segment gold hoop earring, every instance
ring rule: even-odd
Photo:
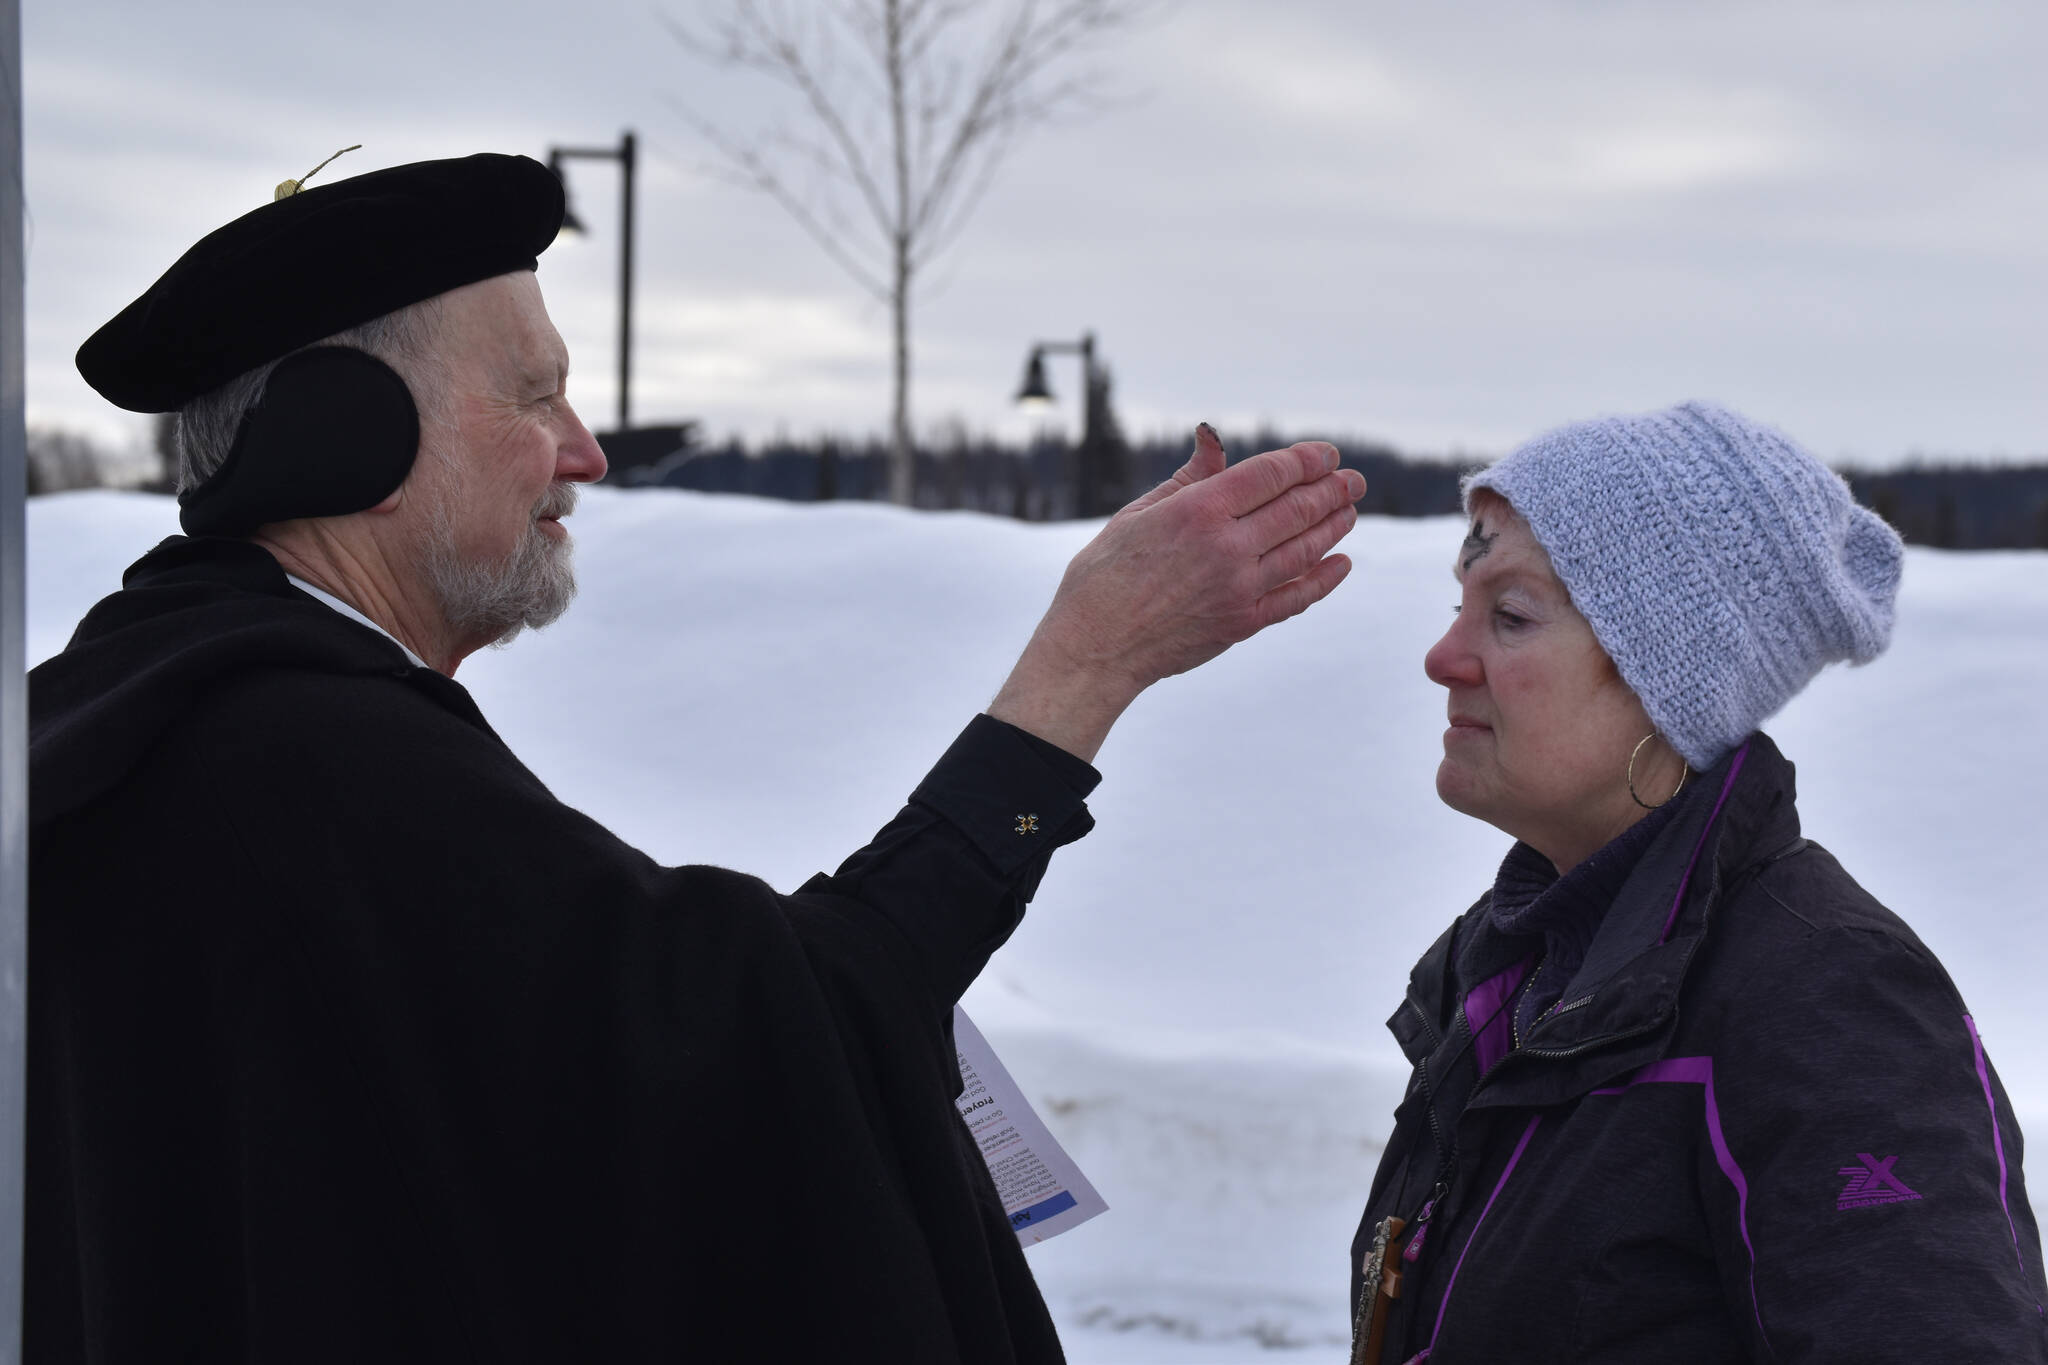
[[[1656,733],[1652,731],[1641,739],[1632,752],[1627,768],[1626,777],[1629,793],[1637,805],[1646,810],[1655,810],[1668,803],[1681,792],[1690,773],[1689,765],[1682,764],[1679,782],[1669,797],[1656,805],[1645,802],[1637,792],[1633,779],[1633,768],[1642,748],[1652,739],[1656,737]]]

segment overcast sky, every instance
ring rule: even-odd
[[[1016,435],[1030,428],[1011,403],[1030,341],[1096,331],[1126,427],[1148,433],[1213,422],[1382,438],[1414,452],[1502,453],[1534,432],[1576,417],[1710,396],[1781,426],[1826,457],[1884,464],[1911,454],[2048,459],[2048,5],[2015,3],[1578,0],[1182,0],[1093,58],[1119,97],[1087,118],[1041,130],[1020,145],[914,316],[917,423]],[[365,0],[319,5],[255,1],[25,0],[29,418],[132,441],[143,426],[86,389],[71,365],[76,346],[206,232],[269,199],[274,183],[360,141],[322,180],[428,157],[642,139],[635,419],[702,418],[714,433],[879,432],[888,406],[888,317],[771,202],[721,180],[677,100],[749,129],[790,107],[760,78],[711,71],[676,45],[646,0]],[[572,163],[571,197],[594,232],[549,251],[540,279],[575,360],[570,396],[594,426],[609,425],[615,402],[617,175],[607,164]],[[1050,371],[1070,422],[1077,379],[1069,361]],[[703,13],[711,0],[674,0],[670,14]]]

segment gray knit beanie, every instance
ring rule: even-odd
[[[1843,480],[1784,435],[1710,403],[1693,402],[1652,414],[1594,419],[1542,435],[1463,483],[1466,511],[1476,489],[1494,489],[1526,520],[1574,602],[1659,731],[1695,770],[1706,770],[1776,712],[1830,661],[1870,662],[1889,644],[1904,553],[1898,536],[1881,518],[1856,504]]]

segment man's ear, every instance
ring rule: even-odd
[[[245,414],[224,463],[206,482],[179,495],[181,525],[189,535],[241,535],[258,526],[281,520],[345,515],[377,506],[410,475],[421,439],[417,407],[403,378],[377,357],[347,346],[317,346],[285,356],[271,371],[261,400]]]

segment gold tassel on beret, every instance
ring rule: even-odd
[[[345,153],[360,149],[363,144],[356,144],[336,152],[298,179],[287,178],[276,186],[272,202],[280,201],[298,193],[304,188],[305,183],[327,165]]]

